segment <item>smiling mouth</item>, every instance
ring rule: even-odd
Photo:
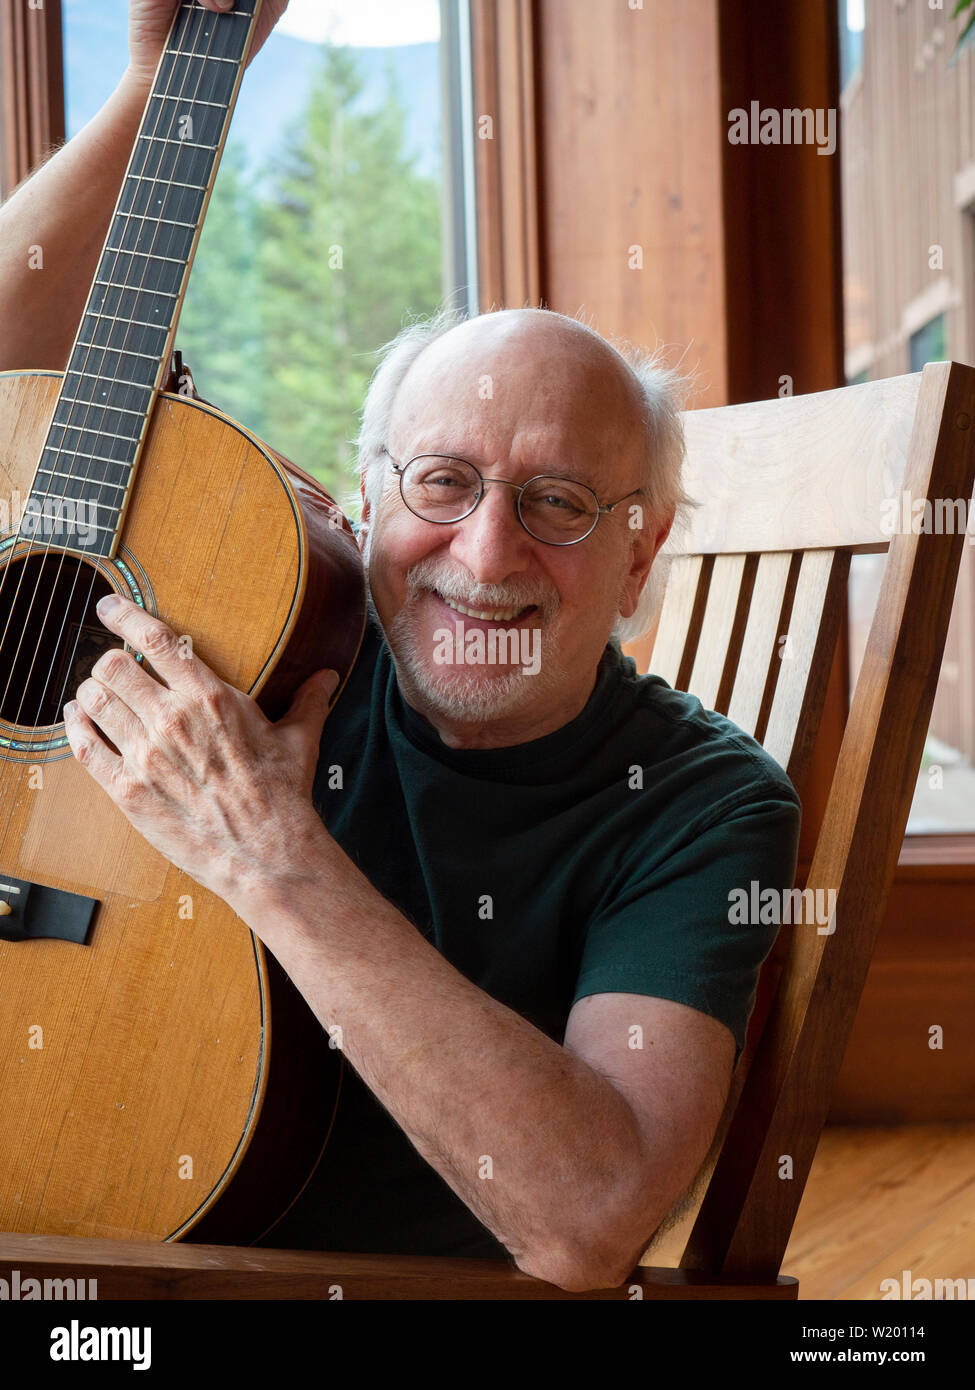
[[[521,608],[499,608],[488,610],[476,609],[446,597],[438,591],[434,590],[435,596],[453,610],[464,616],[468,616],[481,621],[512,621],[527,615],[536,609],[536,605],[532,604]]]

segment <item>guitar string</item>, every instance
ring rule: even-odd
[[[95,588],[95,582],[97,575],[97,570],[92,565],[92,581],[90,581],[89,590],[85,600],[78,626],[78,637],[75,638],[75,643],[72,647],[71,656],[67,664],[64,684],[61,688],[60,702],[58,702],[57,710],[61,710],[61,702],[63,702],[65,688],[67,688],[67,681],[70,680],[72,665],[75,659],[75,654],[78,649],[78,643],[81,638],[81,621],[88,610],[88,606],[92,597],[92,593]],[[17,805],[19,793],[24,782],[24,770],[30,765],[25,759],[22,765],[22,770],[18,772],[17,780],[13,789],[13,796],[11,796],[10,811],[7,817],[7,822],[3,829],[3,834],[0,835],[0,844],[4,844],[7,838]],[[202,10],[202,8],[192,3],[192,7],[185,11],[183,6],[174,16],[174,20],[168,33],[166,42],[167,46],[177,30],[177,26],[182,13],[192,14],[194,11],[198,11],[206,17],[209,16],[214,22],[218,18],[217,15],[210,15],[210,11]],[[197,55],[192,53],[192,49],[181,49],[178,42],[172,60],[170,76],[168,82],[171,86],[172,78],[177,70],[178,56],[182,56],[191,58]],[[58,641],[60,641],[60,636],[64,629],[64,624],[67,619],[67,615],[70,610],[71,604],[71,600],[74,596],[75,586],[78,581],[78,574],[82,567],[78,567],[78,570],[75,571],[74,584],[72,583],[71,594],[66,607],[64,616],[61,622],[61,629],[58,633]],[[38,708],[38,718],[43,709],[43,698],[45,698],[45,693],[50,680],[51,669],[53,671],[53,659],[51,659],[51,666],[45,682],[45,692],[42,692]],[[198,81],[196,84],[196,91],[193,100],[199,96],[200,84],[203,80],[203,75],[207,65],[204,62],[200,64],[200,69]],[[216,36],[216,21],[211,27],[210,43],[203,57],[209,57],[213,46],[213,41]],[[161,114],[166,106],[166,101],[160,101],[160,110],[157,116],[156,124],[153,129],[153,133],[159,132],[161,121]],[[39,633],[38,642],[36,646],[31,665],[31,671],[33,668],[33,662],[35,662],[43,636],[43,623]],[[137,300],[140,291],[141,293],[145,287],[145,281],[148,267],[146,263],[146,269],[143,273],[142,281],[134,293]],[[186,70],[182,76],[182,83],[181,90],[177,100],[181,100],[184,95],[182,88],[185,88],[186,79],[189,69],[189,63],[186,63]],[[46,552],[40,561],[40,570],[45,566],[51,548],[51,542],[48,543]],[[29,680],[29,676],[25,679],[24,693],[21,697],[18,708],[18,720],[22,707],[26,693],[26,686]],[[113,276],[115,270],[118,266],[118,258],[123,254],[120,246],[115,255],[113,266]],[[123,283],[120,287],[120,304],[122,295],[129,289],[133,289],[136,287]],[[254,13],[248,13],[248,34],[250,31],[250,25],[255,17],[256,12],[260,6],[256,6]],[[146,155],[142,170],[139,175],[138,182],[145,178],[147,163],[147,157]],[[33,598],[37,598],[36,597],[42,577],[39,573],[35,588],[35,595],[32,596],[31,603],[31,608],[33,605]],[[90,354],[90,345],[84,362],[78,372],[79,378],[88,361]],[[83,417],[82,424],[87,422],[90,411],[90,401]],[[58,577],[60,577],[61,567],[64,563],[64,552],[61,552],[60,564],[58,564]],[[186,36],[191,36],[191,23],[188,18],[185,31]],[[124,343],[128,341],[128,328],[133,326],[129,324],[122,339]],[[83,481],[87,481],[90,476],[90,459],[89,463],[89,469],[86,473]],[[71,478],[74,474],[74,468],[70,468],[66,477]],[[143,214],[142,220],[143,228],[145,227],[147,219],[146,214]],[[33,536],[32,538],[26,556],[30,554],[33,544]],[[156,175],[158,174],[161,166],[161,152],[159,164],[156,169]],[[104,253],[99,262],[99,268],[102,267],[104,259]],[[193,33],[192,38],[193,42],[193,46],[195,46],[196,33]],[[88,314],[83,314],[82,319],[82,325],[88,315]],[[14,669],[13,664],[11,664],[11,678],[13,678],[13,673]],[[225,121],[221,126],[221,132],[224,132],[225,126]],[[210,169],[210,178],[213,178],[213,168]],[[102,295],[102,304],[106,299],[106,295]],[[249,40],[245,38],[245,50]],[[50,613],[50,605],[51,601],[50,599],[47,607]],[[89,303],[92,302],[93,296],[89,296]],[[118,378],[103,378],[109,381]],[[71,416],[72,411],[68,409],[68,416]],[[14,595],[14,602],[17,602],[17,595]],[[159,221],[157,221],[157,231],[159,231]],[[128,169],[127,171],[127,177],[124,182],[128,182]],[[111,228],[106,239],[111,235]],[[3,587],[0,581],[0,592]],[[51,599],[53,599],[53,591],[51,591]],[[113,223],[118,219],[113,217]],[[143,117],[143,124],[145,124],[145,117]],[[138,236],[136,236],[136,243],[138,243]],[[79,332],[81,332],[81,325],[79,325]],[[107,347],[102,352],[107,352]],[[138,139],[136,139],[136,145],[138,145]],[[22,564],[22,570],[24,570],[24,564]],[[204,18],[202,22],[207,22]],[[153,237],[153,247],[154,245],[154,235]],[[142,230],[140,227],[139,235]],[[120,203],[121,201],[121,192],[120,194]],[[103,317],[99,315],[94,317]],[[22,572],[21,574],[21,583],[22,581]],[[6,699],[6,693],[3,698]],[[149,206],[148,202],[145,206]],[[111,282],[111,274],[109,278]],[[18,593],[19,591],[19,583],[18,585]],[[19,651],[19,643],[18,645],[18,653]],[[121,239],[124,240],[124,235]],[[109,287],[114,289],[114,286]],[[74,356],[74,351],[71,355]],[[6,578],[6,573],[3,577]],[[7,684],[10,685],[10,680]]]
[[[22,787],[25,770],[29,765],[28,761],[25,757],[21,764],[21,769],[18,773],[11,798],[10,809],[3,830],[2,836],[0,836],[0,843],[5,843],[15,812],[20,793]],[[68,676],[70,677],[70,673],[77,648],[78,639],[80,639],[81,627],[81,620],[84,616],[93,590],[95,577],[98,571],[92,565],[92,580],[86,600],[84,610],[80,616],[78,637],[75,642],[67,667]],[[43,577],[43,570],[46,564],[51,548],[51,542],[49,541],[47,549],[41,558],[39,569],[39,573],[35,585],[35,589],[28,612],[28,618]],[[168,47],[175,33],[180,17],[184,12],[191,13],[191,11],[185,11],[182,6],[174,17],[173,23],[167,36],[166,45]],[[17,592],[14,596],[14,602],[15,604],[20,590],[20,584],[23,580],[23,574],[26,568],[26,559],[30,554],[33,547],[33,535],[30,544],[21,564],[21,574]],[[19,703],[15,723],[18,723],[29,682],[29,673],[24,683],[24,690]],[[160,128],[162,117],[162,111],[165,107],[165,101],[159,101],[160,108],[153,131],[157,133]],[[33,670],[33,665],[43,637],[44,627],[42,622],[34,655],[31,664],[31,670]],[[109,282],[113,278],[119,262],[119,257],[122,253],[120,249],[116,254],[109,277]],[[63,630],[67,615],[70,610],[70,603],[74,593],[74,584],[69,598],[59,635],[60,641],[60,634]],[[174,55],[168,85],[171,85],[172,78],[176,71],[178,61],[178,57]],[[78,373],[80,379],[91,352],[91,348],[89,348],[84,362]],[[42,695],[35,720],[40,717],[43,707],[43,693]],[[90,402],[83,418],[82,424],[86,423],[90,412]],[[61,552],[61,556],[58,573],[59,578],[64,560],[64,552]],[[11,674],[7,684],[7,690],[13,677],[14,669],[14,665],[12,662],[11,669]],[[52,596],[48,604],[48,612],[50,608],[56,586],[57,578],[55,584],[52,588]],[[99,260],[99,270],[106,259],[103,251],[103,254]],[[143,165],[142,175],[144,176],[148,158],[148,154]],[[44,687],[46,693],[47,685],[50,679],[50,669]],[[120,299],[126,288],[133,288],[123,285],[121,289]],[[185,86],[187,72],[183,72],[183,86]],[[187,22],[186,29],[186,33],[190,34],[190,23]],[[144,271],[142,283],[139,288],[143,289],[145,280],[145,273]],[[105,240],[109,241],[111,234],[111,227]],[[145,117],[143,117],[143,121],[140,125],[140,133],[145,122]],[[176,48],[176,54],[181,51],[178,42]],[[190,54],[191,50],[181,50],[186,55]],[[72,475],[74,469],[69,469],[68,478]],[[200,80],[202,80],[203,69],[201,64]],[[156,173],[158,174],[161,163],[161,157],[159,166],[157,166]],[[20,648],[20,643],[18,643],[17,654],[19,654]],[[68,415],[72,415],[72,411],[69,407]],[[92,302],[93,294],[89,298],[89,303]],[[77,581],[77,570],[75,576],[75,585]],[[104,305],[105,297],[103,294],[102,303]],[[87,316],[83,315],[82,324]],[[144,216],[143,221],[143,225],[145,225],[146,220]],[[188,73],[189,66],[188,62],[186,68]],[[199,82],[197,88],[197,95],[199,91]],[[138,146],[139,141],[137,137],[136,146]],[[113,224],[117,219],[113,216]],[[127,340],[127,332],[123,341]],[[62,689],[62,699],[63,697],[64,686]],[[3,698],[6,699],[6,690]],[[122,195],[120,191],[119,202]],[[80,324],[79,327],[79,336],[81,329]],[[53,669],[53,656],[51,669]],[[128,182],[127,176],[124,182]],[[23,633],[20,640],[23,641]],[[135,151],[133,151],[133,161]],[[203,11],[204,15],[208,12]],[[96,278],[98,273],[96,269]],[[136,291],[136,296],[138,295],[138,291]],[[35,472],[35,481],[37,476]],[[60,710],[60,705],[57,712]],[[14,659],[16,662],[16,655]]]
[[[12,789],[12,793],[9,812],[6,823],[0,836],[0,844],[5,843],[15,811],[24,775],[24,771],[29,765],[25,759],[22,765],[22,769],[18,774],[14,788]],[[81,633],[81,622],[79,619],[79,626],[78,635],[73,646],[70,659],[67,664],[67,675],[62,689],[58,706],[58,710],[60,710],[67,684],[75,657],[76,652]],[[214,22],[211,32],[210,43],[203,58],[209,57],[212,50],[213,43],[216,33],[216,21],[220,16],[212,15],[207,11],[201,9],[203,8],[193,4],[189,12],[190,14],[194,10],[201,12],[205,16],[210,17]],[[189,49],[181,49],[178,43],[174,53],[172,66],[169,78],[170,85],[175,73],[180,56],[188,57],[201,56],[195,54]],[[84,609],[80,617],[84,617],[93,592],[95,579],[98,572],[92,565],[92,578],[88,593],[86,597]],[[182,8],[177,12],[167,38],[167,47],[172,38],[178,24],[180,15],[184,12]],[[202,61],[195,94],[193,99],[195,100],[198,96],[206,65],[204,61]],[[76,572],[72,588],[72,593],[69,599],[68,606],[65,613],[65,617],[62,621],[62,632],[67,616],[67,612],[70,611],[70,601],[73,596],[75,586],[77,582],[77,576],[81,566]],[[256,13],[259,8],[259,3],[253,12],[239,12],[243,15],[245,13],[248,20],[248,35]],[[160,109],[154,129],[157,133],[159,129],[162,115],[162,111],[165,107],[165,101],[159,101]],[[127,290],[136,288],[124,282],[120,287],[119,303]],[[140,181],[145,178],[148,156],[146,156],[141,173],[136,180],[137,186]],[[145,278],[148,268],[148,264],[145,272],[144,270],[142,281],[140,285],[135,291],[135,296],[136,300],[140,291],[144,290]],[[119,256],[123,253],[120,247],[116,254],[115,260],[113,264],[113,274],[117,267]],[[41,567],[43,567],[51,548],[50,542],[47,547],[47,551],[41,560]],[[182,86],[185,87],[189,66],[189,61],[186,65],[186,70],[183,75],[183,81]],[[34,658],[36,661],[36,655],[39,648],[41,638],[43,635],[43,625],[38,640],[38,646],[35,650],[35,654]],[[79,378],[81,372],[87,364],[88,356],[90,356],[91,349],[89,346],[88,353],[86,356],[85,363],[79,371]],[[88,403],[89,408],[85,413],[83,420],[83,425],[87,421],[90,410],[91,402]],[[248,41],[245,36],[244,46],[240,61],[243,62],[243,54],[246,50]],[[29,555],[33,547],[33,537],[24,558],[26,561],[26,555]],[[1,580],[0,578],[0,594],[2,594],[3,582],[6,577],[6,570]],[[43,694],[42,694],[37,717],[39,717],[43,707]],[[35,597],[41,581],[41,575],[39,574],[35,589]],[[21,574],[20,583],[22,583],[25,566],[22,562],[21,569]],[[46,693],[48,683],[50,679],[50,672],[49,670],[44,689]],[[186,30],[187,37],[190,35],[190,23],[187,21]],[[225,134],[225,130],[226,116],[221,126],[221,132]],[[123,337],[123,343],[128,340],[128,327]],[[160,161],[156,169],[157,176],[162,162],[162,156],[160,156]],[[211,166],[209,182],[214,177],[214,171]],[[147,220],[146,215],[143,215],[142,221],[144,227]],[[88,479],[90,475],[90,468],[86,473],[84,481]],[[70,468],[67,477],[73,476],[73,468]],[[23,695],[18,710],[18,718],[23,702]],[[100,268],[105,258],[103,253],[103,255],[99,263]],[[60,564],[63,565],[64,555],[62,551]],[[104,305],[106,296],[102,295],[102,304]],[[182,88],[177,101],[183,96]],[[93,313],[92,317],[102,317],[102,314],[94,315]],[[117,378],[103,378],[108,381],[113,379],[117,380]],[[84,318],[89,316],[86,313],[81,321],[84,322]],[[11,668],[11,679],[13,674],[13,665]],[[197,35],[193,34],[194,42]],[[72,411],[69,409],[68,414],[71,415]],[[14,597],[14,602],[16,602],[16,593]],[[32,596],[31,608],[34,600]],[[24,694],[26,695],[26,681]],[[155,238],[152,243],[155,245]],[[105,351],[109,350],[106,346]],[[115,288],[113,285],[109,288]],[[58,573],[60,574],[60,565]],[[19,592],[19,583],[18,585],[18,594]],[[53,659],[52,661],[52,670],[53,668]],[[229,100],[228,102],[228,110],[229,108]],[[172,178],[172,174],[168,177]],[[113,222],[117,219],[113,218]],[[37,475],[35,472],[35,480]],[[50,609],[50,601],[48,606]],[[18,645],[18,653],[19,651],[19,643]],[[5,693],[4,699],[7,697]],[[126,177],[126,182],[129,180]],[[108,332],[111,333],[111,328]]]
[[[24,626],[11,665],[10,675],[3,695],[3,702],[5,703],[14,674],[22,643],[27,630],[26,624],[30,617],[37,596],[40,591],[40,587],[45,577],[44,571],[47,560],[53,547],[53,538],[45,548],[38,567],[38,573],[33,594],[24,621]],[[60,556],[60,561],[58,569],[58,573],[51,591],[51,596],[48,601],[48,609],[40,625],[38,640],[25,684],[24,692],[19,703],[15,718],[13,723],[19,723],[28,684],[40,648],[40,644],[43,639],[44,629],[56,589],[56,584],[63,567],[65,553],[63,550],[58,552]],[[21,587],[23,583],[24,576],[27,571],[27,561],[31,556],[34,549],[34,543],[35,537],[32,535],[26,551],[21,553],[20,560],[20,573],[16,590],[11,607],[11,614],[12,614],[20,594]],[[187,0],[187,3],[183,5],[174,17],[166,42],[168,47],[169,42],[175,32],[180,19],[183,14],[191,14],[196,10],[201,8],[194,4],[192,0]],[[70,366],[70,358],[68,369],[65,375],[75,374],[82,378],[86,368],[87,368],[92,349],[90,345],[81,366],[73,370]],[[71,428],[78,429],[83,432],[91,411],[93,400],[86,403],[88,407],[80,425],[59,425],[58,428],[66,429]],[[121,248],[117,248],[115,258],[109,276],[109,286],[115,288],[111,285],[111,281],[115,274],[119,263],[119,257],[124,253]],[[148,265],[143,272],[143,279],[142,283],[139,287],[124,285],[120,286],[121,294],[125,293],[126,289],[133,289],[137,296],[140,291],[144,289],[145,277],[148,270]],[[164,102],[160,102],[160,107],[152,134],[156,135],[159,131],[162,119],[162,112],[165,108]],[[74,590],[77,580],[78,569],[76,570],[75,577],[75,585],[72,586],[72,591],[62,621],[62,631],[70,609],[70,602],[74,595]],[[66,482],[75,476],[73,465],[64,476],[64,481]],[[177,62],[175,55],[171,70],[169,82],[176,73]],[[181,50],[178,45],[173,54],[181,53],[184,56],[192,56],[189,50]],[[120,381],[117,377],[107,377],[102,378],[98,376],[99,381],[103,379],[110,384],[113,381]],[[63,447],[63,443],[58,446],[50,446],[57,456],[60,452]],[[94,585],[94,581],[97,571],[93,566],[93,570],[92,585],[89,591],[89,598]],[[93,460],[91,460],[85,478],[81,479],[82,484],[90,478],[90,465]],[[104,255],[100,258],[98,268],[101,269],[106,259]],[[43,694],[38,711],[37,717],[39,717],[43,707]],[[3,574],[4,581],[6,578],[7,572],[10,568],[9,563]],[[50,679],[50,670],[45,685],[45,693]],[[127,341],[128,331],[126,328],[123,343]],[[187,22],[186,29],[186,33],[190,33],[190,26]],[[49,433],[49,437],[55,427],[53,422]],[[49,497],[52,495],[45,491],[43,497]],[[109,350],[107,347],[102,349],[104,361],[104,353]],[[184,85],[187,77],[184,71],[183,78]],[[93,293],[89,298],[88,304],[92,302]],[[56,520],[60,519],[61,514],[59,510]],[[147,219],[143,215],[143,227]],[[67,414],[73,414],[70,406]],[[89,315],[86,313],[83,317],[82,322]],[[162,153],[160,155],[160,166],[161,168]],[[102,303],[104,303],[105,296],[103,294]],[[134,161],[135,152],[134,150],[132,158]],[[204,14],[209,13],[205,11],[200,11]],[[61,389],[63,394],[64,388],[64,384]],[[116,219],[113,217],[113,226]],[[111,236],[111,227],[108,235]],[[80,637],[80,624],[79,626],[79,639]],[[74,349],[71,356],[74,357]],[[63,500],[67,500],[66,494]],[[79,325],[79,336],[81,330]],[[23,520],[21,524],[21,530],[23,525]],[[56,477],[61,476],[55,473]],[[156,172],[159,172],[158,166]],[[32,490],[32,496],[35,495]],[[20,534],[18,530],[18,539]],[[74,655],[72,651],[72,660]],[[35,480],[37,475],[35,472]],[[40,468],[37,471],[39,474]],[[3,588],[0,588],[1,593]],[[138,144],[138,138],[136,143]]]
[[[178,62],[180,57],[185,57],[191,60],[197,57],[201,58],[201,66],[198,76],[196,90],[193,96],[190,100],[190,104],[197,99],[205,73],[205,59],[210,56],[216,34],[216,22],[219,17],[192,3],[185,6],[181,13],[174,17],[174,24],[170,31],[170,40],[182,14],[188,15],[183,33],[177,41],[176,47],[169,50],[175,55],[169,76],[168,89],[164,96],[172,96],[171,86],[173,78],[177,73]],[[124,281],[118,285],[111,283],[117,270],[119,259],[122,255],[131,254],[121,245],[115,248],[116,253],[115,258],[109,277],[108,291],[118,289],[120,303],[126,292],[131,291],[137,303],[139,295],[146,293],[145,284],[150,267],[148,261],[144,267],[140,284],[136,286]],[[153,175],[148,175],[148,153],[144,154],[143,161],[143,166],[140,173],[131,175],[135,185],[135,196],[138,196],[139,186],[144,178],[151,180],[158,176],[164,159],[164,151],[161,151],[157,165]],[[72,465],[67,474],[54,474],[62,484],[66,484],[72,480],[80,481],[83,487],[84,483],[91,481],[93,459],[89,461],[83,478],[78,476],[73,466],[76,457],[72,455]],[[131,330],[134,325],[130,323],[125,328],[121,345],[101,344],[102,362],[109,352],[121,353],[130,339]],[[65,680],[61,691],[57,709],[60,710],[68,680],[70,680],[73,663],[81,635],[81,626],[79,621],[78,633],[67,666]],[[210,43],[203,54],[196,52],[196,43],[200,35],[202,27],[208,20],[211,22]],[[84,431],[93,406],[97,405],[93,396],[86,404],[87,408],[81,422],[73,424],[65,423],[59,427],[66,431],[68,428]],[[74,577],[58,638],[60,640],[68,616],[82,566],[78,565]],[[79,367],[70,369],[72,374],[82,377],[86,369],[93,350],[99,346],[93,341],[88,344],[85,358]],[[64,564],[65,551],[58,551],[60,557],[58,570],[48,603],[48,613],[53,602],[56,586]],[[151,135],[157,135],[163,124],[163,112],[165,108],[165,100],[160,100],[155,124]],[[85,319],[119,321],[116,315],[107,316],[102,312],[91,310],[85,313]],[[133,244],[138,245],[139,238],[150,221],[148,209],[150,204],[147,199],[146,210],[141,217],[141,225]],[[43,708],[43,704],[54,668],[52,663],[42,692],[38,709],[38,719]],[[97,569],[92,565],[92,577],[82,616],[87,613],[87,609],[98,573]],[[153,240],[150,247],[149,257],[156,246],[156,241],[162,229],[162,219],[156,219],[154,227]],[[185,88],[189,73],[189,61],[182,74],[181,89],[176,99],[180,101],[185,95]],[[106,479],[96,480],[99,500],[103,494],[106,486],[111,486]],[[99,373],[98,380],[107,382],[120,381],[120,377],[108,376]],[[254,18],[254,13],[246,11],[237,11],[239,16],[249,21]],[[37,644],[28,677],[29,681],[40,647],[40,643]],[[52,550],[53,542],[49,542],[41,562],[43,568],[48,554]],[[51,450],[56,456],[61,457],[60,451],[64,448],[63,443],[58,446],[51,446]],[[32,542],[24,556],[24,561],[30,555],[33,548],[33,537]],[[193,24],[195,15],[202,16],[194,31]],[[39,574],[35,591],[35,597],[40,585],[42,576]],[[21,705],[17,713],[18,722],[27,687],[21,701]],[[70,499],[66,495],[61,498],[61,506]],[[47,618],[46,614],[41,626],[42,635]],[[124,242],[128,227],[121,235],[121,241]],[[103,306],[109,295],[103,293],[102,300]],[[189,47],[183,47],[183,39],[189,40]],[[134,222],[138,219],[133,215],[128,221]],[[59,509],[56,520],[61,518],[61,510]],[[103,409],[107,411],[112,408],[106,405]],[[113,220],[113,230],[118,218]],[[213,148],[219,151],[219,143]],[[93,330],[97,336],[97,324]],[[132,465],[123,465],[131,470]],[[23,568],[22,566],[21,583],[23,578]],[[97,503],[95,507],[96,515],[98,508]],[[144,136],[150,133],[144,131]],[[121,362],[116,370],[121,368]],[[98,434],[96,430],[89,431]],[[157,92],[157,96],[164,95]],[[31,609],[34,601],[32,597]],[[221,132],[224,127],[221,123]],[[131,263],[134,264],[134,255]],[[14,673],[11,669],[11,678]]]
[[[81,623],[79,620],[78,630],[71,653],[65,668],[65,677],[60,691],[56,710],[60,712],[63,704],[64,697],[71,675],[72,668],[81,636]],[[204,64],[205,59],[210,56],[211,49],[217,32],[215,21],[211,26],[210,37],[210,43],[205,54],[198,54],[190,49],[185,50],[181,49],[174,50],[183,56],[187,56],[191,59],[199,56]],[[73,599],[79,576],[83,570],[80,565],[76,568],[70,593],[58,637],[59,643],[70,609],[70,605]],[[91,566],[92,574],[88,594],[86,595],[82,610],[81,616],[84,617],[87,613],[98,572],[94,565]],[[216,21],[219,17],[213,15],[209,12],[194,4],[184,12],[188,14],[198,13],[204,16],[200,23],[200,27],[207,22],[207,18]],[[136,296],[145,291],[145,282],[149,269],[148,262],[143,270],[142,276],[142,280],[138,287],[134,287],[126,284],[120,287],[123,294],[127,289],[133,289]],[[102,353],[110,351],[120,352],[124,350],[124,345],[128,341],[131,328],[133,325],[129,324],[125,329],[123,335],[123,342],[122,349],[104,347]],[[202,83],[204,74],[204,67],[201,63],[201,67],[197,82],[196,90],[190,100],[190,105],[197,100]],[[156,244],[156,239],[159,234],[161,223],[161,219],[156,218],[153,234],[153,238],[148,255],[151,256],[152,250]],[[38,711],[38,718],[43,705],[43,699],[47,689],[53,669],[53,663],[48,672],[41,698],[41,702]],[[80,480],[82,485],[90,480],[91,465],[94,460],[90,460],[88,464],[88,469],[84,477]],[[136,242],[144,229],[148,219],[148,213],[142,214],[142,225],[139,233],[136,238]],[[160,115],[155,127],[155,131],[159,131],[161,120],[161,115],[164,103],[160,101]],[[101,492],[106,485],[104,479],[98,483],[99,493],[100,498]],[[58,572],[59,577],[64,561],[64,552],[62,552]],[[177,97],[177,101],[184,100],[184,93],[182,88]],[[240,11],[239,13],[242,17],[246,15],[249,19],[253,17],[249,12]],[[157,165],[156,174],[158,175],[162,162],[162,153],[161,151],[159,164]],[[186,28],[186,33],[188,37],[191,33],[190,24],[188,20]],[[70,468],[65,480],[70,480],[74,475]],[[198,33],[192,34],[192,44],[195,48],[195,43]],[[86,411],[85,420],[87,420],[90,408],[93,403],[88,401],[89,411]],[[116,380],[116,378],[101,377],[100,379],[108,381]],[[183,85],[185,86],[187,74],[183,74]],[[148,422],[148,416],[146,416],[143,428],[145,428]],[[119,248],[119,255],[128,254]],[[175,71],[176,64],[174,59],[173,70]],[[139,177],[144,177],[145,169]],[[104,305],[105,296],[103,294],[102,301]],[[129,485],[131,485],[132,478],[130,476]],[[219,143],[214,149],[219,149]],[[213,173],[213,169],[211,169],[211,177]],[[115,263],[118,264],[118,256]],[[129,464],[130,472],[132,466]],[[115,286],[110,286],[110,288],[115,288]],[[98,505],[96,502],[96,512]],[[153,290],[149,293],[155,293]]]

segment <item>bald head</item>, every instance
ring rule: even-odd
[[[433,431],[444,429],[446,411],[452,410],[459,433],[494,434],[500,446],[504,439],[536,440],[547,431],[571,446],[572,455],[582,460],[586,453],[643,456],[645,441],[645,405],[637,377],[617,351],[593,331],[577,321],[551,311],[531,308],[499,311],[462,322],[427,345],[413,361],[398,389],[390,421],[391,447],[417,453],[426,448],[461,450],[459,439],[429,438],[419,446],[410,441],[427,427],[431,413],[438,418]]]
[[[448,402],[463,433],[471,428],[479,436],[491,431],[530,438],[547,428],[571,442],[577,454],[590,438],[595,450],[644,450],[645,412],[638,379],[612,346],[578,321],[541,309],[509,309],[467,320],[429,343],[412,363],[396,395],[389,431],[397,447],[421,453],[408,439],[425,425],[432,406],[442,426]],[[429,438],[420,448],[459,449],[459,441]]]

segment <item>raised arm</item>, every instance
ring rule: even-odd
[[[64,369],[146,102],[158,58],[179,0],[131,0],[129,28],[130,64],[106,104],[72,140],[59,149],[0,206],[0,370]],[[264,0],[252,57],[286,7],[287,0]],[[41,247],[43,268],[31,269],[32,248]],[[232,5],[214,0],[199,0],[210,10],[230,9]]]

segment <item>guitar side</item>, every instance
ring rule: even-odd
[[[0,875],[98,900],[86,944],[60,939],[0,940],[0,1229],[95,1237],[176,1239],[210,1214],[234,1209],[263,1229],[292,1199],[320,1152],[332,1113],[308,1049],[322,1049],[323,1032],[270,957],[227,905],[168,863],[139,836],[61,741],[63,725],[31,730],[0,718]],[[364,579],[351,527],[328,497],[214,407],[163,392],[153,408],[116,558],[94,561],[103,582],[162,617],[222,679],[254,695],[271,718],[279,716],[300,680],[327,665],[338,670],[344,686],[360,644],[365,620]],[[6,566],[19,562],[10,540],[19,501],[27,496],[61,383],[60,373],[0,373],[0,500],[7,504],[8,544],[0,552]],[[255,1239],[235,1221],[226,1227],[228,1238]]]

